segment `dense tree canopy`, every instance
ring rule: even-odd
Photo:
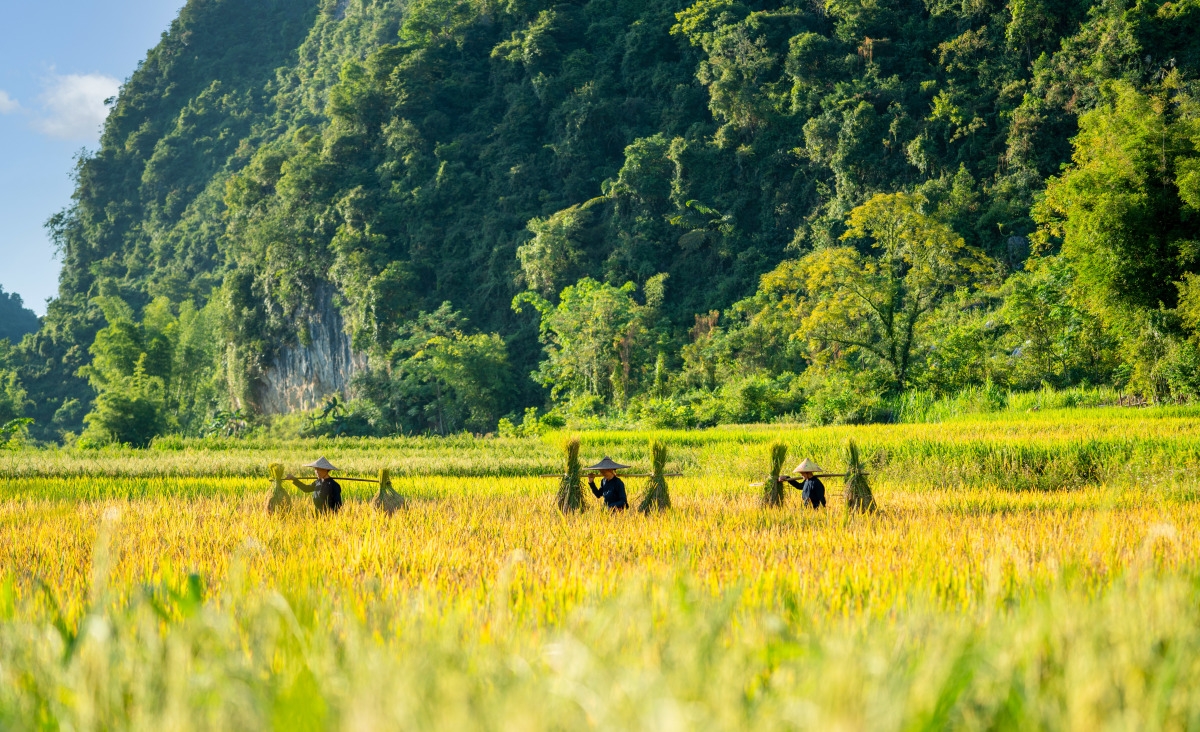
[[[136,391],[163,413],[155,429],[202,430],[214,414],[253,409],[275,354],[311,343],[310,324],[335,308],[355,350],[369,361],[349,395],[363,397],[361,417],[378,431],[485,430],[527,408],[629,415],[681,424],[800,415],[820,420],[879,418],[883,398],[914,388],[945,392],[985,382],[1017,388],[1109,382],[1160,398],[1191,395],[1196,261],[1195,210],[1200,198],[1192,82],[1200,64],[1200,2],[833,0],[822,5],[724,0],[416,0],[192,1],[120,91],[97,151],[80,159],[73,203],[48,223],[64,255],[60,292],[39,329],[4,359],[44,439],[82,430],[85,413],[118,410],[112,394]],[[515,295],[539,307],[511,308]]]

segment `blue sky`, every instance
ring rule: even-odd
[[[3,0],[4,28],[0,38],[0,284],[6,292],[18,292],[30,308],[44,315],[46,299],[56,294],[59,265],[42,225],[47,218],[71,202],[73,159],[81,149],[95,147],[105,111],[103,100],[115,94],[184,5],[184,0]]]

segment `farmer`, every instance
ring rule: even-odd
[[[302,491],[313,494],[313,503],[318,514],[338,511],[343,504],[340,485],[330,476],[330,472],[337,469],[324,456],[314,462],[303,466],[313,468],[317,476],[317,480],[311,484],[305,484],[290,474],[285,477]]]
[[[602,476],[600,487],[596,487],[594,473],[588,476],[589,487],[597,498],[603,498],[606,507],[612,510],[625,510],[628,506],[626,491],[623,481],[616,474],[617,470],[628,468],[629,466],[618,464],[606,456],[594,466],[589,466],[586,470],[599,472]]]
[[[792,486],[802,492],[802,501],[813,508],[818,508],[826,505],[825,488],[820,479],[816,477],[815,473],[824,472],[822,468],[814,462],[806,458],[793,472],[803,477],[803,484],[792,478],[788,478],[787,482]]]

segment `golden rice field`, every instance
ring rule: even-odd
[[[563,516],[554,508],[555,481],[535,476],[561,468],[560,434],[537,439],[458,438],[290,442],[162,440],[150,449],[0,451],[6,482],[0,512],[0,729],[64,729],[1100,729],[1195,728],[1200,720],[1200,411],[1178,408],[1056,411],[926,424],[808,429],[770,426],[685,432],[599,432],[582,434],[585,460],[607,454],[645,469],[651,436],[668,442],[672,508],[663,514],[608,514],[592,502],[584,514]],[[880,511],[872,516],[847,512],[834,478],[827,511],[806,510],[793,490],[784,509],[760,508],[758,488],[774,441],[789,445],[789,464],[807,456],[836,471],[848,437],[861,445]],[[343,482],[347,505],[339,515],[317,519],[307,510],[267,515],[269,461],[294,469],[322,454],[355,476],[389,468],[408,506],[390,517],[371,507],[372,485]],[[635,502],[645,479],[626,481]]]

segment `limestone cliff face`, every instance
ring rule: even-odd
[[[295,344],[282,348],[271,362],[259,382],[255,397],[258,407],[264,414],[273,415],[317,407],[331,394],[345,394],[354,374],[367,367],[366,355],[352,352],[350,338],[344,333],[342,316],[332,304],[332,293],[325,287],[317,293],[316,306],[306,318],[311,339],[309,345]]]

